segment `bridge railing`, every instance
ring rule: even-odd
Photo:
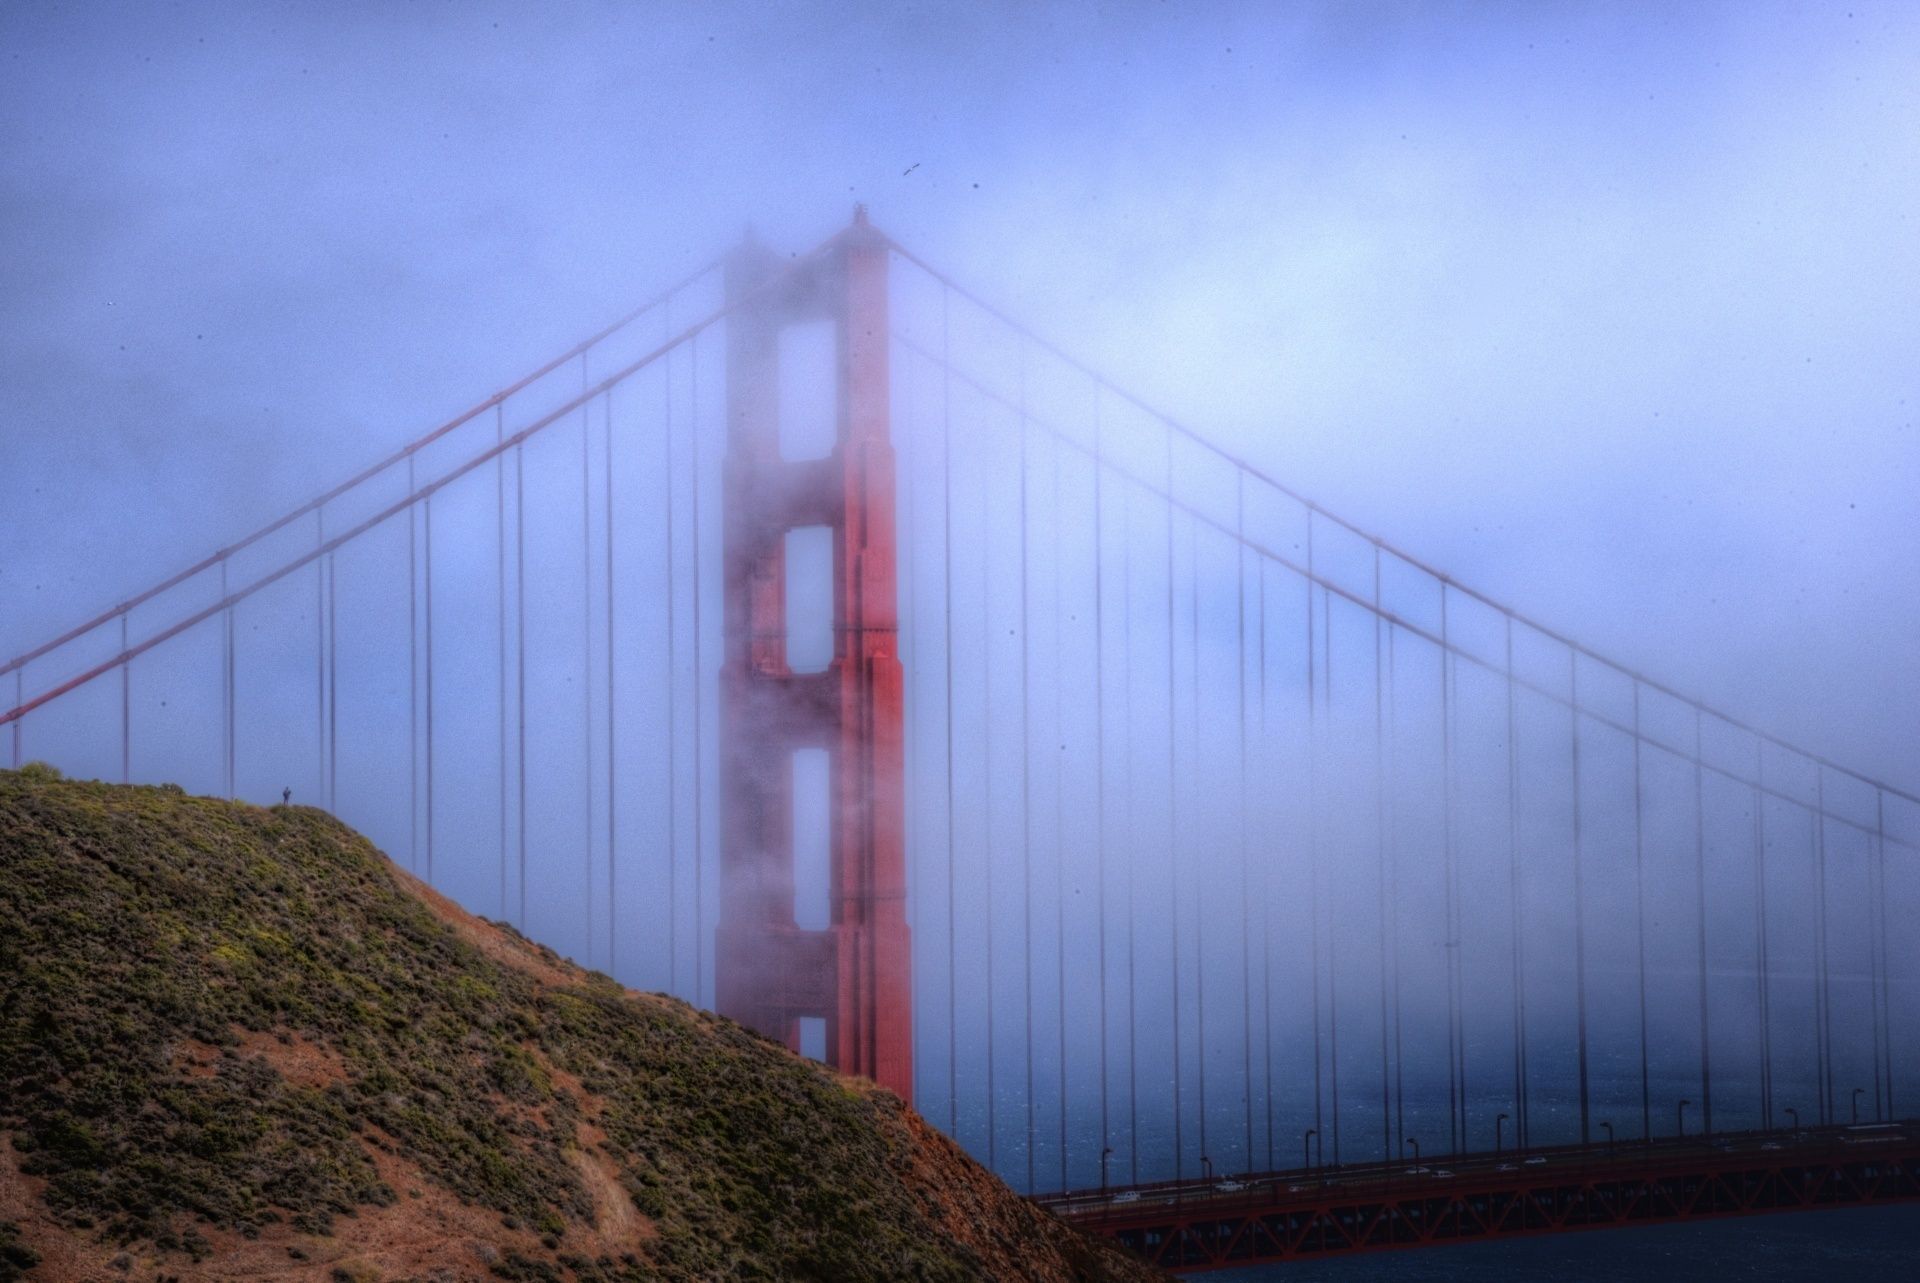
[[[1226,1215],[1284,1206],[1320,1204],[1415,1191],[1455,1197],[1527,1182],[1538,1184],[1681,1172],[1695,1169],[1704,1155],[1716,1163],[1764,1166],[1855,1159],[1879,1150],[1911,1146],[1920,1135],[1920,1120],[1900,1121],[1661,1138],[1643,1143],[1546,1146],[1532,1149],[1437,1156],[1430,1161],[1366,1162],[1330,1167],[1311,1166],[1270,1172],[1220,1173],[1211,1178],[1078,1190],[1036,1196],[1034,1202],[1085,1224],[1137,1220],[1168,1203]]]

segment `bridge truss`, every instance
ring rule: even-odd
[[[1774,1133],[1730,1134],[1717,1140],[1663,1141],[1628,1151],[1591,1147],[1478,1156],[1450,1167],[1357,1166],[1337,1173],[1308,1169],[1257,1176],[1226,1189],[1205,1183],[1059,1195],[1042,1201],[1081,1227],[1115,1240],[1162,1268],[1184,1272],[1551,1233],[1920,1200],[1920,1142],[1909,1124],[1825,1129],[1781,1137]]]

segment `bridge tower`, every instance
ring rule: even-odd
[[[853,224],[820,255],[796,267],[749,241],[728,261],[727,449],[723,475],[725,655],[721,677],[721,902],[716,938],[716,997],[719,1011],[798,1050],[801,1018],[825,1018],[829,1064],[866,1077],[912,1100],[910,950],[905,916],[903,686],[897,647],[895,472],[889,413],[888,245],[858,209]],[[780,451],[780,335],[791,325],[826,319],[835,331],[836,445],[823,459],[787,460]],[[788,663],[785,546],[787,532],[810,525],[831,528],[833,657],[822,673],[795,673]],[[793,755],[805,748],[824,748],[830,764],[830,926],[806,930],[795,921]]]

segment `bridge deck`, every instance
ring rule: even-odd
[[[1118,1242],[1164,1268],[1187,1271],[1546,1232],[1920,1199],[1920,1120],[1895,1123],[1677,1138],[1641,1145],[1575,1147],[1459,1156],[1420,1163],[1374,1164],[1273,1172],[1219,1179],[1070,1192],[1037,1200],[1074,1223]]]

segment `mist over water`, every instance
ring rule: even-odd
[[[6,166],[0,301],[0,663],[191,564],[472,405],[677,280],[684,282],[590,348],[337,500],[0,681],[4,712],[366,523],[365,532],[0,731],[0,760],[331,808],[450,895],[630,984],[714,1003],[729,394],[723,257],[747,228],[786,257],[812,249],[862,203],[903,250],[888,267],[918,1108],[1023,1192],[1288,1167],[1348,1162],[1618,1137],[1911,1115],[1920,1087],[1920,698],[1917,405],[1920,22],[1902,5],[1827,11],[1704,5],[1658,15],[1592,6],[1129,6],[633,9],[60,9],[23,3],[0,15]],[[779,432],[789,458],[827,453],[840,409],[829,325],[782,335]],[[793,783],[797,925],[831,922],[829,755],[760,762]],[[830,534],[814,526],[787,541],[788,663],[814,672],[833,656]]]

